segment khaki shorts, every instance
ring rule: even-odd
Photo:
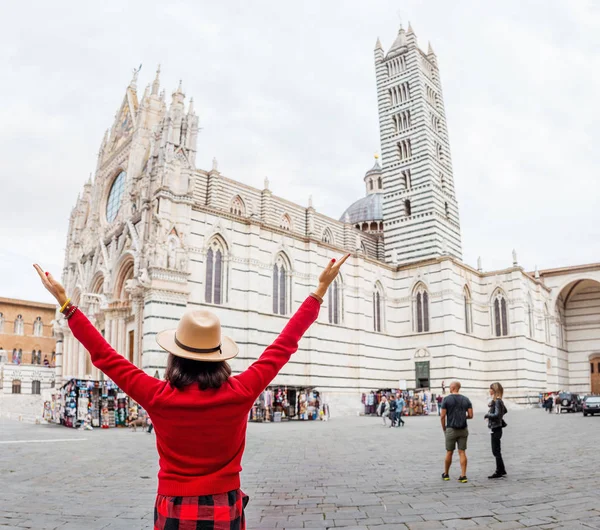
[[[459,451],[466,451],[467,447],[467,441],[469,433],[467,429],[461,429],[447,428],[445,434],[445,442],[447,451],[454,451],[457,444]]]

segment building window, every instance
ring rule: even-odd
[[[281,219],[280,224],[280,228],[287,231],[291,231],[292,225],[290,217],[286,214],[284,214]]]
[[[412,156],[411,139],[406,139],[401,141],[397,143],[398,149],[399,160],[406,160]]]
[[[437,94],[432,88],[427,85],[426,86],[426,96],[428,101],[433,107],[437,107]]]
[[[422,284],[418,284],[413,292],[414,308],[413,307],[414,315],[414,321],[416,324],[415,328],[418,333],[427,332],[429,331],[429,296],[426,287]]]
[[[17,335],[24,335],[24,321],[22,315],[19,314],[16,318],[14,322],[14,334]]]
[[[396,114],[392,116],[394,127],[396,133],[406,130],[411,127],[411,114],[409,110],[407,110]]]
[[[466,285],[463,291],[464,306],[465,328],[465,332],[470,335],[473,331],[472,314],[472,301],[470,291]]]
[[[508,324],[507,303],[505,294],[500,290],[498,290],[493,297],[492,309],[493,317],[494,334],[496,337],[507,336],[508,334]]]
[[[342,285],[340,276],[338,276],[328,290],[328,315],[329,323],[334,324],[342,324],[342,319],[343,308],[342,305],[343,300],[342,291]]]
[[[243,201],[240,196],[237,196],[232,199],[230,206],[230,213],[235,214],[233,215],[241,216],[245,215],[245,206]]]
[[[12,358],[12,363],[15,364],[20,365],[22,362],[22,349],[13,349]]]
[[[219,305],[224,303],[225,286],[224,281],[226,276],[225,272],[224,257],[225,253],[224,246],[219,239],[215,238],[211,242],[207,251],[206,268],[205,296],[206,302]]]
[[[394,76],[405,71],[406,69],[406,60],[404,55],[400,56],[392,59],[387,62],[387,72],[388,76]]]
[[[0,312],[0,333],[3,333],[4,329],[4,318],[3,313]]]
[[[41,317],[38,316],[35,320],[33,326],[33,335],[36,336],[42,336],[43,334],[43,325]]]
[[[334,240],[333,235],[330,229],[326,228],[323,232],[322,237],[322,242],[328,244],[334,244]]]
[[[289,273],[290,267],[288,260],[281,254],[279,254],[273,267],[273,314],[284,315],[288,314],[288,310],[290,305],[290,281],[291,277]]]
[[[403,182],[406,190],[410,189],[412,186],[411,174],[411,170],[410,169],[406,169],[401,172]]]
[[[378,177],[378,189],[381,190],[383,189],[382,181],[382,177]]]
[[[372,191],[374,187],[373,182],[373,180],[371,179],[369,179],[369,190]]]
[[[21,381],[17,379],[16,379],[12,381],[12,394],[21,394]]]
[[[32,394],[37,395],[41,394],[41,383],[39,380],[35,380],[33,381],[32,382]]]
[[[411,207],[411,201],[408,199],[404,200],[405,214],[407,217],[412,215]]]
[[[446,218],[449,218],[450,216],[448,201],[444,203],[445,214]]]
[[[106,208],[106,218],[108,223],[112,223],[116,217],[120,207],[121,201],[125,187],[125,179],[126,175],[125,171],[121,171],[113,182],[108,197]]]
[[[435,144],[436,152],[436,157],[441,163],[443,160],[443,150],[442,145],[436,142]]]
[[[403,83],[392,87],[388,90],[391,105],[394,106],[398,105],[407,101],[410,99],[410,87],[408,81]]]
[[[379,284],[375,284],[375,289],[373,295],[373,319],[374,331],[381,332],[383,328],[382,322],[383,320],[383,289]]]

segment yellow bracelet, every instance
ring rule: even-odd
[[[63,313],[63,312],[66,308],[71,300],[69,297],[61,308],[60,307],[60,312]]]

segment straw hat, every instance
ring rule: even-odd
[[[238,355],[239,351],[238,345],[231,338],[222,335],[220,322],[218,317],[210,311],[202,310],[192,310],[185,313],[181,318],[176,330],[165,330],[156,335],[156,341],[162,348],[176,356],[198,361],[211,362],[225,361]]]

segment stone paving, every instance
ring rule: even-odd
[[[600,443],[600,417],[583,418],[581,414],[550,415],[538,409],[509,412],[503,445],[509,477],[495,482],[486,478],[494,469],[488,433],[480,413],[470,424],[468,484],[459,484],[457,464],[451,469],[451,482],[442,482],[443,438],[437,417],[407,418],[406,427],[398,429],[384,428],[378,418],[334,418],[330,422],[266,424],[250,424],[242,481],[244,491],[252,497],[247,511],[248,529],[316,529],[377,530],[467,528],[475,527],[497,529],[527,528],[600,529],[600,473],[598,451]],[[0,419],[0,529],[151,529],[157,468],[153,434],[120,430],[82,432],[55,426],[31,426]],[[31,440],[54,440],[39,444]]]

